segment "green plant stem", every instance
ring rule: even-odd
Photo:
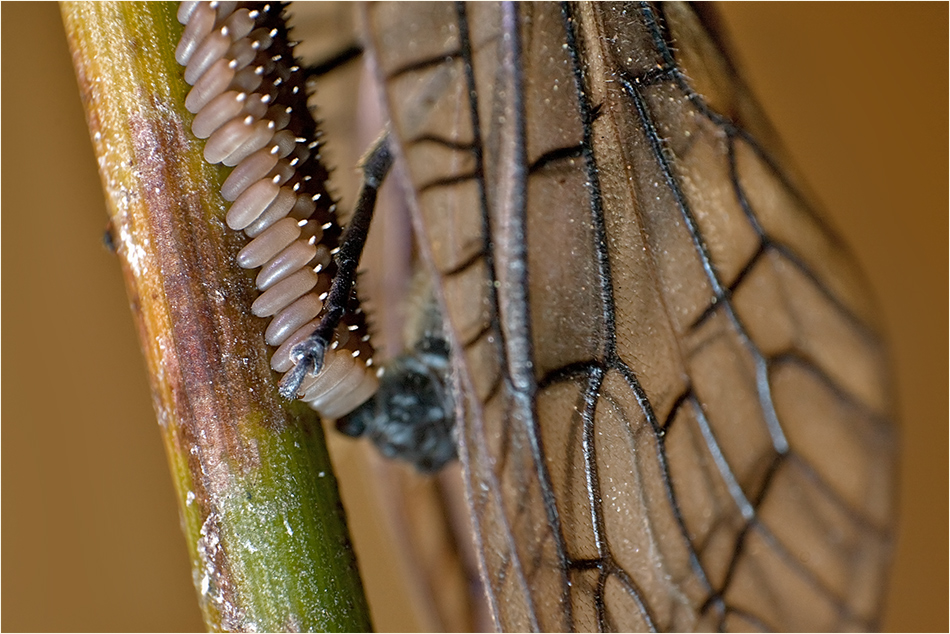
[[[188,88],[173,54],[181,30],[173,4],[65,2],[62,10],[110,213],[112,234],[122,263],[131,304],[149,370],[153,399],[176,487],[197,590],[206,623],[210,630],[368,630],[369,618],[321,428],[313,411],[280,399],[262,335],[264,323],[246,310],[253,298],[253,278],[233,264],[243,238],[223,225],[225,206],[217,192],[225,173],[203,162],[201,145],[190,133],[191,116],[182,106]]]

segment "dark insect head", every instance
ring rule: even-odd
[[[454,423],[454,404],[447,379],[449,375],[449,351],[447,342],[441,338],[432,337],[420,342],[415,348],[400,356],[387,365],[380,377],[380,386],[375,396],[336,423],[337,430],[354,437],[367,435],[385,456],[407,461],[423,472],[435,472],[457,456]]]
[[[417,319],[411,322],[406,334],[407,350],[388,363],[380,372],[380,388],[373,397],[355,410],[337,421],[336,428],[343,433],[355,437],[366,435],[385,456],[406,461],[424,473],[437,471],[456,456],[455,402],[452,394],[449,344],[445,337],[442,317],[429,285],[418,286],[415,292],[422,296],[409,298],[411,303],[418,303]]]

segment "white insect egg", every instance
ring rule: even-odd
[[[261,293],[250,308],[255,315],[272,318],[264,334],[267,344],[276,348],[270,363],[275,371],[286,372],[294,366],[290,351],[316,330],[332,279],[329,256],[338,252],[338,230],[325,188],[326,171],[316,159],[316,128],[307,109],[303,74],[295,63],[291,46],[278,38],[285,29],[278,5],[267,5],[261,10],[236,9],[236,3],[190,2],[180,4],[178,20],[186,26],[176,51],[176,60],[185,67],[184,78],[192,87],[186,99],[186,108],[195,115],[192,127],[195,136],[205,140],[205,160],[233,168],[221,188],[222,197],[231,204],[225,220],[230,228],[243,231],[251,240],[236,257],[237,266],[260,270],[255,282]],[[326,417],[341,417],[367,400],[376,391],[376,372],[370,370],[373,352],[361,312],[343,321],[326,354],[322,371],[316,376],[306,378],[297,395]]]

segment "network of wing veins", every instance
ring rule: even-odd
[[[606,527],[594,426],[608,371],[621,375],[653,433],[663,488],[692,571],[708,595],[699,612],[713,611],[722,629],[729,614],[766,629],[760,618],[728,603],[725,598],[753,529],[785,563],[831,600],[841,617],[874,626],[851,612],[846,601],[810,570],[760,521],[760,508],[771,492],[780,469],[791,460],[858,525],[870,532],[882,532],[857,509],[852,508],[789,443],[777,412],[770,375],[778,365],[793,364],[811,373],[841,401],[857,409],[875,424],[886,425],[887,421],[851,395],[804,353],[795,349],[768,356],[755,344],[732,299],[767,255],[777,253],[803,275],[862,338],[877,346],[877,334],[821,280],[792,248],[769,236],[751,205],[739,177],[735,143],[741,142],[771,168],[775,164],[748,132],[708,107],[702,97],[693,91],[677,63],[662,13],[643,3],[639,11],[663,64],[637,76],[620,68],[616,78],[639,121],[650,152],[675,205],[674,210],[686,228],[712,294],[711,300],[688,327],[694,333],[716,315],[723,315],[754,365],[754,387],[773,450],[758,491],[748,495],[727,459],[695,388],[688,384],[674,398],[671,409],[662,422],[635,371],[617,352],[617,317],[607,229],[593,131],[603,104],[590,104],[577,24],[571,4],[561,5],[583,133],[583,143],[550,150],[528,164],[522,144],[514,166],[524,186],[531,175],[560,160],[581,159],[585,165],[604,334],[601,357],[552,370],[535,383],[528,364],[510,363],[509,350],[518,358],[517,342],[507,341],[501,318],[498,274],[486,180],[485,156],[467,11],[463,3],[456,4],[459,51],[415,62],[392,73],[390,77],[448,62],[459,62],[464,70],[474,142],[460,143],[429,134],[406,141],[411,144],[432,143],[474,156],[473,170],[418,185],[419,192],[473,180],[477,186],[482,241],[440,275],[444,278],[458,277],[477,264],[485,266],[488,313],[483,327],[460,343],[466,351],[488,337],[497,353],[499,369],[482,404],[506,396],[505,423],[524,427],[557,559],[562,573],[561,600],[572,625],[570,572],[597,569],[594,603],[600,629],[613,627],[605,597],[607,578],[615,579],[636,603],[648,628],[661,629],[668,624],[657,622],[648,595],[638,586],[635,575],[616,561]],[[668,140],[663,138],[645,91],[659,85],[673,86],[725,137],[729,175],[734,196],[758,239],[758,245],[729,282],[722,279],[680,181]],[[677,499],[665,441],[679,413],[690,411],[711,459],[743,521],[722,581],[714,583],[700,556],[704,544],[694,542]],[[569,555],[560,522],[554,490],[541,444],[536,398],[538,392],[563,381],[582,385],[581,450],[597,558],[575,559]],[[502,512],[496,513],[506,547],[495,583],[503,587],[511,574],[528,601],[532,627],[540,627],[530,589],[532,572],[542,565],[540,546],[529,561],[521,561],[512,518]],[[510,453],[511,433],[505,433],[495,466],[485,470],[487,503],[504,510],[502,477]],[[465,434],[483,456],[491,455],[481,412],[472,412],[465,420],[475,427]],[[525,296],[514,302],[515,311],[530,331],[529,304]],[[517,117],[525,118],[524,105],[516,80],[513,98]],[[517,19],[511,20],[505,35],[513,40],[517,51],[519,32]],[[778,169],[772,169],[790,193],[799,195]],[[525,512],[526,496],[516,500],[515,518]],[[513,74],[520,79],[522,58],[515,54]],[[521,228],[525,226],[526,205],[521,205]],[[526,255],[518,264],[527,271]]]
[[[876,334],[829,290],[790,248],[772,239],[761,226],[739,181],[734,145],[739,138],[764,159],[767,155],[747,132],[708,108],[699,95],[692,91],[675,61],[663,24],[650,6],[641,5],[642,14],[666,65],[638,77],[621,73],[619,79],[643,127],[653,154],[691,238],[715,297],[692,326],[696,330],[715,312],[724,313],[755,364],[759,403],[773,443],[774,454],[755,499],[748,498],[723,453],[696,394],[690,385],[677,397],[666,420],[660,425],[649,398],[633,371],[616,352],[616,317],[603,208],[592,139],[592,122],[598,108],[588,103],[571,6],[563,5],[569,49],[573,58],[577,92],[585,139],[579,153],[586,162],[597,257],[606,335],[603,358],[556,369],[541,380],[540,387],[587,377],[582,438],[587,484],[599,561],[567,561],[568,569],[586,569],[594,566],[600,570],[596,601],[600,627],[608,622],[603,596],[605,577],[623,574],[623,584],[640,607],[650,628],[657,627],[648,602],[631,577],[613,560],[605,531],[597,461],[594,446],[594,413],[606,370],[617,370],[625,379],[656,436],[658,456],[671,509],[679,525],[692,568],[710,593],[703,610],[715,608],[721,628],[729,611],[754,624],[758,618],[725,603],[724,598],[752,527],[786,563],[829,597],[842,617],[863,620],[850,612],[847,602],[802,564],[758,518],[758,509],[767,497],[780,467],[786,460],[796,460],[810,478],[860,525],[878,531],[859,511],[850,507],[802,456],[796,455],[786,439],[771,392],[770,371],[776,364],[795,362],[817,375],[840,399],[856,407],[882,426],[887,423],[833,382],[817,365],[794,350],[768,358],[753,341],[732,302],[732,297],[754,267],[771,249],[799,269],[864,338],[876,344]],[[728,286],[723,283],[671,163],[670,155],[642,90],[659,82],[673,82],[687,95],[698,111],[726,133],[730,174],[736,199],[759,237],[759,247]],[[664,447],[665,435],[681,408],[689,406],[692,410],[712,459],[745,522],[736,539],[733,554],[721,586],[713,587],[691,539],[676,498]],[[577,150],[566,148],[543,158],[547,161],[577,156]]]

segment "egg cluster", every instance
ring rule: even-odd
[[[251,240],[237,255],[237,265],[247,269],[260,269],[255,282],[261,293],[250,308],[254,315],[272,318],[265,332],[266,343],[277,348],[271,359],[271,367],[282,374],[293,368],[292,348],[315,331],[336,269],[332,256],[339,245],[340,230],[335,217],[335,206],[326,186],[328,173],[319,156],[319,130],[307,106],[306,78],[294,58],[281,3],[182,2],[177,15],[184,28],[175,57],[184,67],[184,79],[191,87],[184,106],[195,115],[191,128],[196,138],[205,139],[204,158],[211,163],[220,163],[233,168],[220,189],[222,197],[231,204],[225,221],[232,230],[243,231]],[[372,396],[378,385],[364,316],[353,297],[351,309],[338,325],[319,374],[305,378],[296,395],[327,419],[344,416]]]

